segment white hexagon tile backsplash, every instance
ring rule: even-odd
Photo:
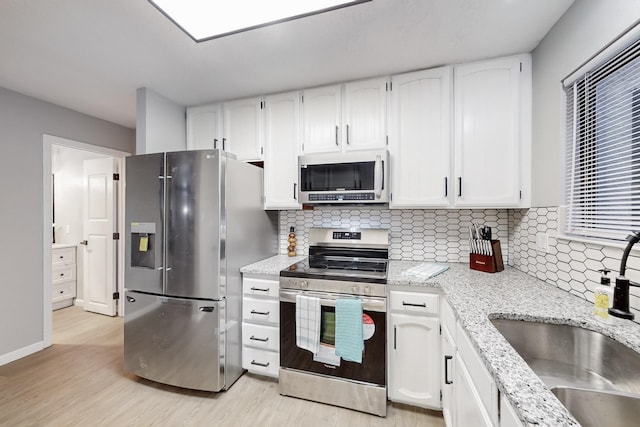
[[[606,246],[600,244],[571,241],[549,236],[549,248],[547,253],[539,251],[536,246],[536,234],[541,233],[557,236],[558,208],[530,208],[532,209],[509,210],[509,265],[589,301],[593,301],[593,291],[600,282],[600,269],[609,267],[612,285],[619,271],[623,248]],[[640,283],[640,258],[632,253],[628,259],[626,275],[630,280]],[[632,288],[630,290],[630,301],[631,311],[635,313],[636,319],[640,319],[640,288]]]
[[[612,284],[618,273],[623,248],[556,239],[558,222],[558,208],[545,208],[518,209],[432,210],[393,210],[381,208],[347,209],[343,208],[324,208],[312,210],[279,211],[279,253],[286,254],[288,232],[291,226],[295,227],[298,255],[306,255],[308,251],[307,230],[312,227],[369,228],[385,228],[390,230],[390,258],[394,259],[468,263],[469,259],[469,245],[468,226],[472,223],[491,226],[495,237],[500,238],[504,262],[526,273],[590,301],[593,301],[593,289],[598,285],[600,276],[598,270],[604,267],[611,269]],[[640,257],[632,255],[628,258],[627,275],[632,281],[640,282]],[[640,288],[631,288],[630,304],[636,317],[640,319]],[[536,248],[536,236],[539,232],[550,235],[548,251],[543,253]]]

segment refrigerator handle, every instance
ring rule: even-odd
[[[204,307],[199,307],[199,311],[204,312],[213,312],[215,307],[211,306],[202,306]]]

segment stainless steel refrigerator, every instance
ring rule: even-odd
[[[132,156],[126,159],[126,247],[124,345],[124,364],[126,370],[139,376],[165,384],[205,391],[218,391],[229,388],[241,375],[241,313],[242,289],[240,267],[277,253],[277,219],[262,208],[262,169],[240,161],[219,150],[201,150]]]

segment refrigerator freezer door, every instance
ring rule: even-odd
[[[163,253],[164,189],[164,153],[135,156],[126,158],[126,187],[125,242],[126,246],[125,281],[125,289],[136,290],[159,294],[163,293],[163,286],[164,264]]]
[[[223,351],[219,350],[224,343],[225,335],[220,329],[220,319],[224,319],[224,301],[191,300],[150,295],[136,292],[126,292],[124,335],[124,355],[125,369],[135,375],[162,383],[191,389],[209,391],[221,391],[224,387]]]
[[[166,275],[165,294],[170,296],[196,298],[219,299],[224,296],[224,285],[220,279],[221,251],[224,247],[224,241],[221,235],[221,193],[225,162],[218,149],[167,153],[167,208]]]

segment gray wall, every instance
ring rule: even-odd
[[[186,108],[159,94],[147,88],[138,88],[137,93],[136,136],[136,154],[143,154],[170,151],[186,150]]]
[[[556,24],[533,52],[533,80],[532,207],[550,207],[562,205],[564,196],[564,153],[565,147],[564,96],[561,81],[635,22],[640,16],[640,0],[577,0]]]
[[[5,89],[0,87],[0,158],[3,164],[0,168],[1,195],[2,243],[0,247],[0,262],[2,297],[0,301],[0,356],[43,341],[43,256],[43,179],[42,175],[43,155],[43,133],[132,153],[135,147],[135,134],[133,130]]]

